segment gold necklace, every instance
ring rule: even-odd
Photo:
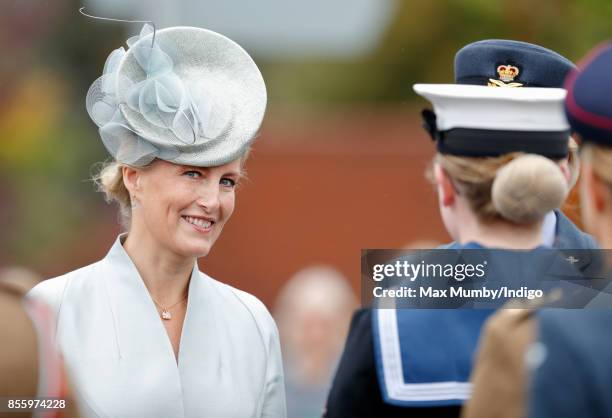
[[[180,303],[186,300],[187,298],[187,293],[184,298],[170,306],[166,308],[160,305],[155,299],[151,298],[153,301],[162,311],[160,315],[163,320],[170,320],[172,319],[172,315],[170,311],[170,309],[171,309]]]

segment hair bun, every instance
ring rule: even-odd
[[[545,214],[552,210],[560,207],[565,200],[569,191],[568,183],[559,166],[549,159],[538,155],[527,154],[516,158],[503,166],[498,170],[492,186],[492,202],[495,208],[503,218],[518,224],[532,223],[541,220]]]

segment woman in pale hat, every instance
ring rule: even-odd
[[[156,31],[146,24],[140,35],[128,40],[128,49],[119,48],[108,56],[103,75],[91,87],[87,97],[87,108],[113,161],[102,169],[96,180],[109,201],[118,202],[127,232],[119,236],[106,256],[99,262],[44,282],[32,290],[31,296],[45,299],[57,314],[57,338],[88,416],[129,417],[285,417],[282,362],[276,325],[263,304],[251,295],[217,281],[198,270],[197,259],[208,254],[234,210],[236,188],[249,148],[259,129],[266,106],[266,88],[257,66],[242,48],[220,34],[194,27],[174,27]]]

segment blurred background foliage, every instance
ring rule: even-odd
[[[609,20],[612,15],[612,2],[604,0],[526,0],[504,1],[478,0],[406,0],[400,2],[378,46],[368,53],[350,60],[318,60],[278,62],[271,63],[266,67],[272,76],[271,89],[279,99],[300,103],[346,104],[352,102],[398,102],[415,99],[410,86],[416,82],[453,82],[452,66],[455,53],[464,45],[477,40],[491,38],[515,39],[539,44],[552,49],[573,60],[580,58],[595,44],[610,37],[612,33]]]
[[[136,26],[92,21],[77,14],[82,2],[71,0],[4,0],[0,28],[0,46],[3,58],[0,62],[0,225],[0,263],[16,263],[45,269],[64,248],[79,248],[66,244],[81,242],[100,229],[109,228],[114,214],[92,190],[91,176],[93,164],[108,158],[85,111],[84,98],[89,85],[100,75],[107,55],[138,30]],[[344,111],[357,106],[384,107],[403,106],[417,100],[411,89],[414,82],[451,82],[454,53],[463,45],[483,38],[506,38],[533,42],[553,49],[573,60],[579,59],[593,45],[611,36],[612,1],[608,0],[524,0],[504,1],[478,0],[379,0],[390,18],[386,19],[378,36],[368,38],[367,46],[349,54],[317,53],[316,45],[305,54],[284,53],[292,48],[289,44],[277,54],[252,52],[260,66],[269,89],[269,119],[299,114],[325,114]],[[118,9],[114,17],[147,19],[154,17],[154,1],[131,2],[132,10]],[[355,3],[349,0],[340,2],[347,12],[335,11],[334,24],[341,28]],[[214,19],[215,1],[203,1],[208,19]],[[110,7],[100,8],[101,1],[89,0],[90,10],[108,13]],[[249,37],[243,34],[238,40],[249,52]],[[321,1],[320,10],[312,11],[326,17],[326,3]],[[248,13],[241,9],[241,2],[236,1],[236,16]],[[305,25],[317,31],[317,18]],[[274,21],[262,22],[261,28],[274,27]],[[183,3],[175,0],[171,7],[180,9]],[[244,0],[245,10],[254,5]],[[367,42],[356,35],[354,42]],[[282,41],[283,33],[273,34]],[[232,38],[231,27],[226,34]]]

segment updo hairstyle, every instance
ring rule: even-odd
[[[520,153],[512,153],[497,157],[466,157],[438,154],[434,159],[452,180],[458,193],[466,198],[471,208],[480,220],[486,222],[502,219],[517,224],[531,224],[542,220],[546,213],[561,206],[567,196],[570,187],[560,167],[553,161],[540,155]]]

